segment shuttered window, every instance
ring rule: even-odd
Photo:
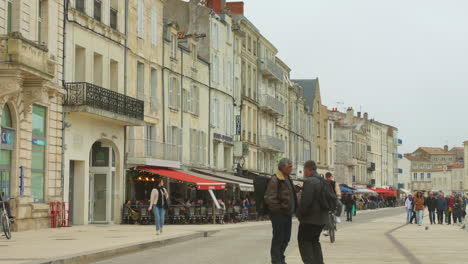
[[[158,16],[155,10],[152,10],[151,17],[151,24],[152,40],[152,44],[155,45],[157,44],[158,28]]]
[[[144,36],[144,4],[143,0],[138,0],[138,4],[137,9],[138,13],[137,30],[137,35],[139,38],[143,38]]]

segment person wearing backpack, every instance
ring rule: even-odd
[[[328,223],[329,218],[328,211],[336,209],[336,201],[337,199],[331,185],[323,179],[317,174],[317,167],[314,161],[308,160],[304,165],[304,173],[305,179],[302,190],[297,217],[300,223],[298,234],[298,241],[300,253],[304,264],[323,264],[323,255],[320,242],[320,236],[323,229]]]
[[[297,208],[297,197],[295,193],[294,186],[289,176],[291,174],[293,167],[292,162],[286,158],[280,160],[278,166],[278,170],[275,175],[269,180],[264,197],[264,202],[268,209],[270,218],[272,224],[273,234],[270,253],[272,264],[285,264],[285,257],[284,253],[290,241],[292,225],[292,217]]]

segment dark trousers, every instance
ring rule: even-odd
[[[271,246],[271,252],[270,250],[272,264],[285,264],[285,256],[284,254],[290,240],[291,235],[292,221],[292,216],[283,214],[271,214],[270,216],[271,224],[272,222],[273,236]]]
[[[352,223],[352,209],[348,210],[346,210],[347,217],[347,221],[351,221]]]
[[[301,223],[299,226],[298,237],[298,241],[300,253],[304,264],[323,264],[323,256],[321,246],[319,239],[320,239],[320,235],[325,225],[321,225],[305,224]]]
[[[451,213],[448,209],[446,212],[446,222],[447,224],[451,224],[451,219],[452,211]]]
[[[416,212],[413,210],[412,216],[410,220],[410,223],[413,223],[413,219],[415,222],[416,225],[417,223],[416,216]]]
[[[455,213],[452,212],[453,218],[453,224],[456,224],[457,222],[458,217],[457,217]]]
[[[437,214],[438,224],[443,224],[443,217],[444,219],[443,215],[444,211],[442,210],[437,210]]]
[[[429,214],[430,222],[431,224],[435,224],[436,223],[435,218],[435,210],[429,210]]]

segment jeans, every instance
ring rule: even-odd
[[[164,208],[160,208],[155,205],[153,205],[153,210],[155,218],[155,222],[156,230],[158,231],[162,229],[165,221],[165,210]]]
[[[419,211],[416,211],[417,219],[416,217],[417,221],[417,224],[422,225],[423,217],[423,212],[425,211],[421,210],[417,210]]]
[[[298,236],[298,240],[299,248],[302,260],[303,260],[304,264],[323,264],[323,256],[320,241],[320,235],[325,225],[321,225],[305,224],[301,223],[299,226]]]
[[[285,257],[284,253],[289,243],[291,235],[292,223],[292,216],[283,214],[271,214],[270,219],[272,224],[273,234],[271,245],[271,249],[270,251],[272,264],[285,264]]]
[[[435,211],[433,211],[429,210],[429,216],[431,224],[435,224],[436,223],[435,218]]]
[[[412,209],[406,209],[407,211],[407,223],[410,223],[411,219],[412,219],[413,213]]]
[[[346,210],[347,218],[347,220],[352,222],[352,209],[348,210]]]
[[[438,224],[443,224],[443,217],[444,219],[443,215],[444,211],[442,210],[437,210],[437,214]]]

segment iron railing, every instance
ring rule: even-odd
[[[65,89],[67,90],[67,94],[64,105],[69,106],[89,106],[122,115],[141,120],[144,120],[144,102],[142,101],[108,89],[84,82],[75,82],[73,83],[65,83]]]
[[[163,160],[181,161],[181,155],[180,146],[176,145],[158,142],[153,140],[141,139],[127,139],[129,152],[128,156],[132,158],[151,158]]]
[[[260,138],[260,145],[263,149],[264,148],[279,152],[285,152],[285,142],[282,140],[272,136],[266,135],[262,135]]]
[[[266,58],[264,59],[259,59],[259,67],[261,72],[265,74],[269,75],[275,78],[280,81],[284,80],[283,79],[283,71],[273,60]]]
[[[269,110],[273,113],[279,115],[284,115],[284,105],[281,101],[274,97],[270,95],[266,94],[262,94],[260,97],[260,107],[264,109]]]

